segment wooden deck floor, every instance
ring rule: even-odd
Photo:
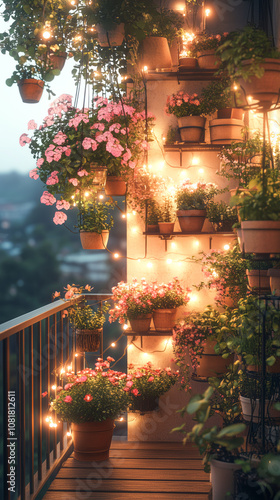
[[[43,500],[193,500],[207,500],[210,489],[209,475],[204,473],[201,463],[201,458],[189,442],[186,447],[179,443],[157,442],[135,442],[113,441],[110,453],[110,460],[93,467],[90,462],[79,462],[71,456],[66,460],[45,496]]]

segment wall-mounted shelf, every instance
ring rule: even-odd
[[[224,147],[228,145],[224,144],[220,144],[200,143],[193,143],[179,142],[175,142],[177,143],[172,143],[164,144],[164,151],[167,152],[187,152],[198,151],[205,152],[209,151],[218,152]]]
[[[167,69],[162,70],[160,69],[153,71],[151,70],[145,73],[145,77],[146,81],[165,80],[177,80],[178,82],[183,81],[205,81],[218,80],[220,77],[215,76],[216,70],[204,70],[199,68],[193,69],[181,69],[177,72],[177,67],[174,71]]]
[[[164,234],[148,232],[143,232],[144,237],[145,235],[145,240],[146,250],[147,252],[147,236],[158,237],[165,242],[165,251],[167,251],[167,242],[172,240],[175,237],[192,237],[207,236],[209,239],[209,248],[211,251],[212,247],[212,241],[213,237],[219,237],[236,238],[236,233],[232,232],[208,232],[190,233],[174,232],[171,234]]]
[[[128,329],[124,331],[124,335],[126,336],[141,337],[148,337],[167,336],[171,336],[173,335],[172,330],[164,331],[160,331],[152,329],[151,329],[147,332],[135,332],[131,329]]]

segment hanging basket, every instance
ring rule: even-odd
[[[130,407],[130,410],[140,412],[140,414],[144,414],[149,412],[154,411],[159,409],[159,399],[157,398],[148,398],[142,397],[140,396],[142,395],[133,397],[133,400]]]
[[[92,175],[92,185],[95,190],[100,190],[104,188],[106,183],[107,177],[107,167],[105,166],[100,166],[96,163],[92,162],[91,164],[90,162],[90,172]]]
[[[64,67],[67,56],[67,54],[66,52],[62,52],[57,54],[56,52],[51,52],[49,55],[51,66],[52,64],[53,69],[57,69],[60,71],[62,71],[63,67]]]
[[[204,352],[199,358],[199,366],[197,366],[195,375],[200,378],[207,378],[223,374],[227,371],[229,365],[233,363],[234,355],[230,355],[226,360],[215,352],[214,347],[216,345],[216,341],[207,340],[204,348]]]
[[[136,333],[146,333],[150,330],[150,326],[152,317],[152,313],[144,315],[142,317],[132,318],[128,318],[131,326],[132,331]]]
[[[240,85],[244,90],[247,97],[250,96],[255,100],[259,101],[260,105],[265,107],[269,107],[277,102],[279,97],[280,81],[280,60],[278,59],[267,58],[259,65],[264,71],[263,75],[259,78],[256,76],[250,76],[248,80],[241,80]],[[252,60],[246,60],[242,62],[243,69],[246,71],[252,64]]]
[[[198,116],[188,116],[184,117],[178,117],[178,125],[180,133],[181,139],[182,141],[187,142],[196,143],[203,142],[204,140],[205,126],[206,118]]]
[[[105,194],[108,196],[124,196],[126,193],[127,185],[126,187],[126,182],[121,179],[120,177],[114,176],[107,176],[105,188]]]
[[[160,309],[154,310],[153,315],[153,320],[155,328],[158,331],[166,332],[171,330],[174,328],[176,320],[175,321],[177,310],[177,308],[173,309]]]
[[[117,24],[113,22],[111,28],[107,30],[102,26],[97,24],[95,27],[98,35],[98,41],[100,46],[103,47],[114,47],[122,45],[124,38],[125,33],[124,28],[124,23]]]
[[[80,231],[80,238],[82,246],[83,249],[92,250],[102,250],[106,249],[109,237],[109,230],[105,230],[100,233],[84,231]]]
[[[172,61],[169,47],[167,39],[164,37],[149,36],[144,39],[141,44],[140,49],[140,53],[141,69],[145,66],[147,66],[148,70],[163,69],[170,69],[172,65]]]
[[[74,448],[74,459],[81,461],[103,461],[108,459],[114,428],[114,420],[108,419],[101,422],[87,422],[78,424],[74,423],[71,424],[72,436]]]
[[[95,352],[99,349],[100,345],[100,337],[102,333],[102,329],[90,330],[91,329],[83,330],[76,329],[76,351],[79,352]]]
[[[242,249],[244,247],[244,251],[247,253],[268,254],[273,253],[280,253],[280,221],[266,220],[268,221],[241,221],[241,239]]]
[[[23,102],[26,103],[37,103],[39,102],[42,95],[44,86],[44,82],[41,80],[34,79],[30,78],[31,79],[24,79],[19,81],[18,84],[20,94]]]
[[[272,268],[267,271],[267,272],[270,282],[270,286],[271,292],[277,294],[275,295],[280,295],[280,269]]]
[[[178,210],[177,215],[179,223],[182,233],[197,233],[201,232],[206,216],[206,210]]]
[[[228,119],[216,119],[210,120],[209,124],[210,134],[210,138],[211,144],[229,144],[234,141],[238,141],[239,142],[243,140],[242,131],[244,127],[244,121],[230,118]]]
[[[215,49],[209,49],[197,53],[197,57],[198,63],[199,68],[209,70],[216,70],[219,68],[220,64],[220,59],[219,57],[215,55]]]
[[[270,289],[269,279],[268,272],[267,270],[257,270],[259,269],[250,270],[246,269],[246,274],[248,278],[249,287],[252,289],[256,289],[256,290],[261,292],[262,293],[268,293]]]

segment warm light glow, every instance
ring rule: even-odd
[[[200,175],[203,175],[204,173],[204,169],[202,168],[201,167],[198,171]]]
[[[143,351],[143,356],[147,357],[148,355],[148,353],[144,352]]]
[[[132,233],[137,233],[138,229],[136,226],[134,227],[132,227],[131,230]]]
[[[172,264],[172,259],[168,258],[166,261],[167,264]]]
[[[234,84],[233,86],[233,90],[236,91],[238,90],[238,88],[237,84]]]
[[[124,419],[125,418],[121,417],[119,419],[120,422],[124,421]]]
[[[182,178],[186,178],[187,174],[187,172],[185,169],[180,172],[180,177]]]
[[[84,194],[86,198],[87,197],[89,196],[89,192],[85,192]]]
[[[115,347],[116,345],[114,341],[112,344],[111,342],[111,347]]]
[[[143,67],[143,72],[147,72],[148,71],[148,67],[146,66]]]
[[[253,99],[252,96],[248,96],[247,99],[249,102],[252,102]]]
[[[61,375],[65,373],[65,369],[63,367],[60,371]]]
[[[194,166],[199,164],[200,163],[200,159],[197,157],[193,157],[192,160],[192,165]]]
[[[71,432],[69,430],[67,433],[68,438],[69,437],[71,437]]]
[[[126,219],[126,214],[122,214],[121,218],[122,217],[124,219]]]
[[[119,252],[118,254],[117,252],[113,254],[114,258],[117,259],[120,257]]]
[[[56,390],[56,386],[57,387],[55,384],[51,386],[52,391],[53,390]]]
[[[227,251],[230,249],[230,245],[229,244],[225,244],[224,246],[224,250]]]
[[[131,345],[130,343],[127,348],[130,349],[133,347],[132,343]]]
[[[172,241],[171,243],[171,247],[172,249],[176,249],[177,248],[177,244],[176,243]]]
[[[197,302],[198,300],[198,295],[193,293],[190,293],[189,296],[190,300],[188,301],[192,303],[194,302]]]
[[[75,353],[75,357],[78,357],[78,353]]]
[[[101,200],[104,199],[104,195],[100,194],[99,196],[99,200],[100,198]]]
[[[205,16],[208,17],[209,17],[211,13],[211,9],[207,8],[205,10]]]
[[[150,262],[148,262],[147,265],[148,268],[152,268],[153,264]]]
[[[132,215],[136,216],[134,215],[136,215],[136,211],[134,209],[132,212]]]
[[[52,34],[49,28],[47,29],[45,29],[42,34],[42,38],[45,40],[49,40],[52,36]]]
[[[127,324],[123,324],[123,329],[126,330],[128,329],[128,325]]]
[[[71,371],[72,369],[72,365],[70,365],[67,367],[68,371]]]
[[[197,239],[196,238],[193,242],[193,246],[196,247],[198,247],[200,244],[199,240]]]
[[[48,417],[44,420],[47,422],[49,422],[50,418]]]

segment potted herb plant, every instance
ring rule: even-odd
[[[114,221],[110,211],[114,205],[112,202],[107,202],[103,203],[96,200],[93,204],[85,203],[78,204],[79,213],[78,211],[78,222],[76,227],[79,229],[81,242],[83,249],[103,250],[107,247],[109,235],[109,230],[113,227]]]
[[[160,207],[158,203],[154,200],[150,200],[148,201],[147,202],[147,213],[146,222],[147,232],[155,233],[159,232],[159,220],[161,216],[160,215]]]
[[[72,436],[74,447],[74,459],[82,461],[102,461],[108,459],[114,426],[114,419],[127,409],[129,398],[129,393],[133,383],[128,379],[126,374],[110,369],[110,363],[115,360],[108,356],[106,362],[99,358],[94,369],[88,368],[77,373],[77,375],[72,372],[66,374],[67,382],[57,395],[51,404],[51,409],[56,412],[60,420],[71,423]]]
[[[228,33],[212,35],[210,35],[205,32],[202,32],[196,36],[191,45],[191,51],[194,56],[197,57],[199,67],[202,69],[212,70],[216,69],[217,70],[220,64],[220,58],[216,54],[218,47],[222,45],[227,38]]]
[[[180,91],[177,93],[167,97],[165,109],[166,114],[171,115],[173,114],[177,117],[181,140],[185,142],[203,142],[204,140],[205,125],[206,119],[203,115],[205,114],[203,102],[196,93],[191,95],[184,91]]]
[[[190,289],[183,287],[178,278],[174,278],[167,283],[161,283],[153,282],[152,300],[154,325],[156,330],[166,332],[171,330],[174,326],[178,307],[186,304],[190,300],[189,293]]]
[[[268,271],[271,265],[271,263],[267,261],[263,260],[259,260],[254,259],[249,255],[246,260],[247,260],[247,266],[246,273],[248,280],[248,284],[251,291],[254,291],[260,294],[265,294],[270,293],[270,285]]]
[[[133,383],[133,388],[130,393],[130,403],[129,407],[130,411],[138,411],[142,414],[158,409],[159,401],[160,396],[166,393],[177,381],[177,373],[172,372],[171,368],[160,369],[158,368],[154,368],[150,361],[143,366],[136,368],[131,364],[129,366],[129,374]]]
[[[236,208],[232,208],[223,201],[219,202],[210,201],[207,206],[207,217],[214,227],[215,231],[220,232],[232,232],[232,226],[238,221],[237,212]]]
[[[117,286],[112,288],[114,308],[110,310],[110,314],[109,321],[112,322],[118,320],[121,325],[128,320],[130,323],[133,332],[141,333],[145,333],[149,332],[152,317],[153,305],[152,295],[153,289],[151,285],[143,277],[140,283],[137,279],[133,279],[132,283],[119,282]]]
[[[168,235],[173,233],[174,226],[175,222],[175,213],[173,201],[170,196],[166,196],[163,198],[163,202],[159,205],[158,222],[159,228],[159,233],[162,234]]]
[[[176,194],[177,214],[181,230],[184,233],[192,233],[201,232],[206,216],[206,210],[207,206],[210,201],[218,191],[217,186],[211,183],[205,183],[201,182],[193,183],[189,179],[185,179],[179,186]]]

